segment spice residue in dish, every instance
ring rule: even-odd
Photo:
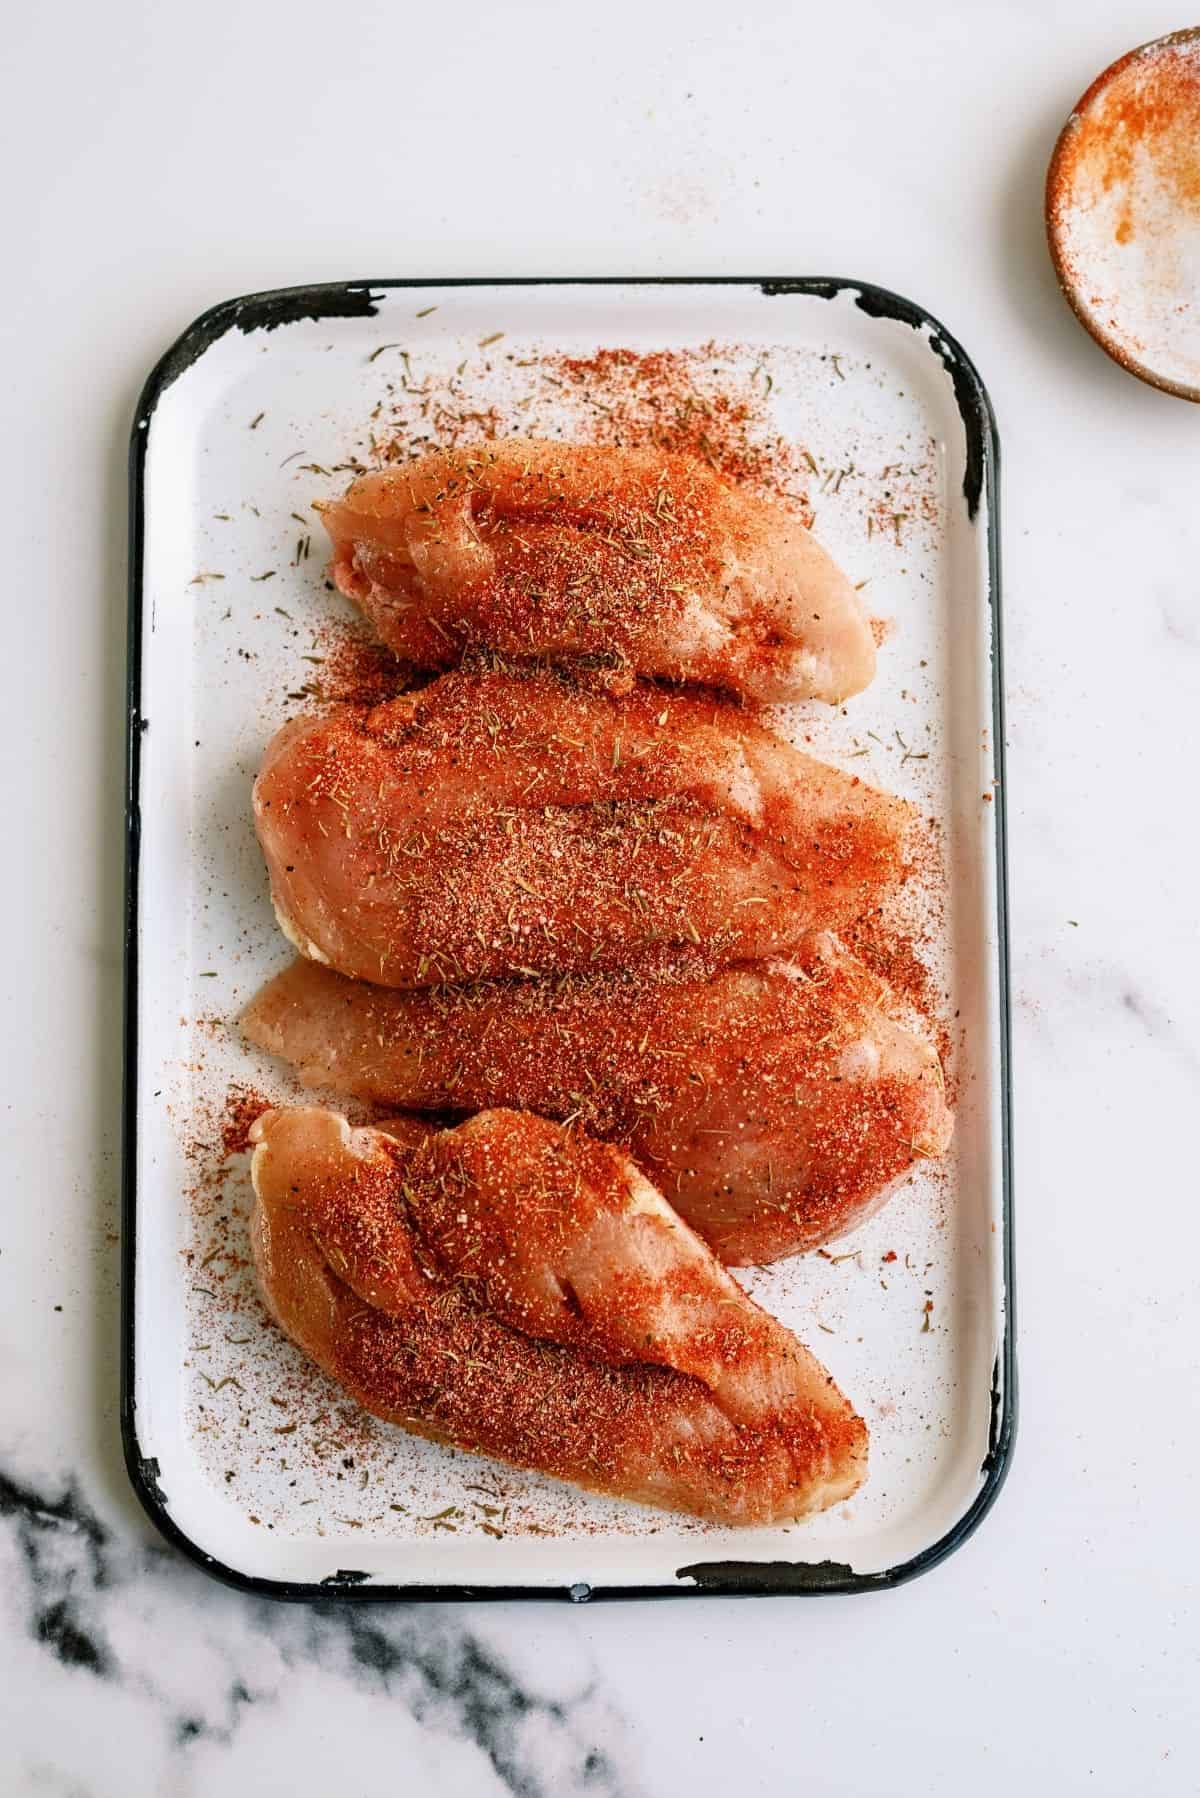
[[[1200,397],[1200,315],[1196,303],[1196,272],[1200,265],[1200,29],[1179,32],[1132,52],[1103,73],[1085,94],[1059,138],[1047,177],[1046,212],[1051,248],[1064,292],[1086,326],[1115,360],[1147,380],[1192,399]]]
[[[1200,212],[1200,56],[1195,43],[1166,41],[1137,52],[1102,79],[1102,88],[1081,102],[1073,135],[1068,141],[1059,169],[1064,193],[1059,203],[1095,204],[1100,194],[1119,193],[1120,210],[1113,235],[1118,243],[1129,243],[1142,229],[1160,229],[1163,197],[1174,207]]]

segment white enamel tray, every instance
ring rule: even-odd
[[[123,1430],[130,1474],[143,1503],[167,1537],[220,1578],[277,1596],[570,1595],[856,1590],[890,1585],[934,1563],[964,1539],[999,1490],[1014,1428],[996,435],[987,396],[963,350],[918,307],[862,283],[827,280],[367,283],[288,290],[235,301],[204,315],[166,355],[148,380],[132,433],[132,492]],[[825,1362],[871,1429],[870,1478],[854,1499],[802,1526],[735,1531],[582,1494],[552,1481],[411,1438],[363,1416],[266,1322],[244,1260],[249,1184],[230,1087],[284,1103],[297,1095],[285,1071],[242,1044],[234,1020],[260,982],[287,962],[250,821],[249,786],[267,738],[345,651],[351,611],[325,584],[313,501],[343,486],[372,429],[408,429],[451,377],[458,415],[473,409],[507,430],[588,434],[588,404],[545,377],[548,366],[611,348],[695,352],[696,379],[757,394],[748,431],[778,433],[799,451],[797,485],[821,537],[889,627],[875,684],[840,712],[814,705],[780,711],[778,725],[806,747],[918,802],[941,830],[947,880],[935,944],[952,1026],[958,1124],[948,1163],[913,1177],[878,1216],[831,1251],[739,1275]]]

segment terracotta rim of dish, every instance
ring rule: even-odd
[[[1086,306],[1079,293],[1079,274],[1067,265],[1059,239],[1057,221],[1064,171],[1064,160],[1084,114],[1133,61],[1151,50],[1187,44],[1200,44],[1200,26],[1184,28],[1133,48],[1102,71],[1076,103],[1056,142],[1047,173],[1044,207],[1045,222],[1050,252],[1059,286],[1077,319],[1097,343],[1118,365],[1144,382],[1174,396],[1200,403],[1200,387],[1171,380],[1142,362],[1110,334]]]

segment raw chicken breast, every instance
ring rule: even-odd
[[[905,875],[911,807],[794,750],[729,701],[638,686],[623,696],[579,686],[557,671],[456,672],[382,705],[289,722],[269,746],[254,791],[254,811],[281,926],[303,954],[382,985],[408,987],[516,973],[560,972],[617,964],[652,942],[702,942],[724,960],[789,950],[808,929],[860,917]]]
[[[939,1059],[918,1018],[878,979],[825,934],[806,939],[794,960],[713,969],[698,951],[660,955],[631,970],[537,982],[492,983],[417,993],[384,992],[304,962],[295,963],[260,992],[242,1021],[250,1040],[292,1062],[304,1083],[387,1106],[467,1110],[504,1103],[579,1122],[582,1128],[624,1144],[684,1217],[728,1264],[765,1262],[826,1243],[864,1221],[920,1158],[944,1153],[952,1129]]]
[[[413,1147],[411,1130],[354,1129],[329,1110],[271,1112],[255,1123],[253,1250],[266,1304],[284,1331],[369,1411],[408,1430],[617,1496],[738,1525],[799,1519],[850,1495],[865,1477],[866,1429],[828,1375],[792,1335],[751,1301],[622,1153],[538,1118],[510,1111],[487,1112]]]
[[[601,658],[637,673],[722,687],[761,702],[816,697],[836,704],[867,686],[875,672],[875,646],[869,623],[848,580],[808,531],[776,505],[727,486],[699,460],[655,450],[587,447],[517,438],[434,454],[357,479],[342,499],[321,509],[333,546],[332,576],[398,655],[426,668],[451,667],[471,645],[514,656]]]

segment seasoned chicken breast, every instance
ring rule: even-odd
[[[554,671],[457,672],[370,710],[354,708],[289,722],[269,746],[254,791],[254,811],[281,926],[301,952],[360,978],[403,988],[516,973],[564,972],[621,963],[650,943],[704,943],[718,960],[789,951],[807,930],[859,917],[905,876],[911,807],[793,749],[729,701],[638,686],[624,696],[589,689]]]
[[[867,1430],[825,1371],[790,1333],[753,1303],[622,1153],[528,1114],[493,1110],[413,1146],[413,1130],[353,1129],[335,1112],[303,1109],[269,1113],[255,1124],[253,1248],[261,1286],[272,1315],[296,1344],[371,1412],[406,1429],[610,1494],[735,1525],[801,1518],[850,1495],[865,1476]]]
[[[333,544],[332,577],[398,655],[426,668],[451,667],[470,646],[553,660],[583,656],[614,662],[637,673],[722,687],[761,702],[816,697],[836,704],[868,685],[876,667],[871,627],[847,578],[806,529],[771,502],[728,487],[699,460],[655,450],[580,446],[515,438],[437,453],[357,479],[342,499],[321,509]]]
[[[920,1158],[944,1153],[952,1128],[937,1052],[918,1020],[879,980],[825,934],[805,939],[793,960],[714,969],[698,951],[662,953],[629,970],[551,980],[489,983],[417,993],[387,992],[299,961],[260,992],[242,1021],[250,1040],[289,1061],[306,1084],[386,1106],[468,1110],[502,1104],[575,1120],[592,1133],[623,1143],[678,1210],[728,1264],[765,1262],[828,1242],[864,1220]]]

